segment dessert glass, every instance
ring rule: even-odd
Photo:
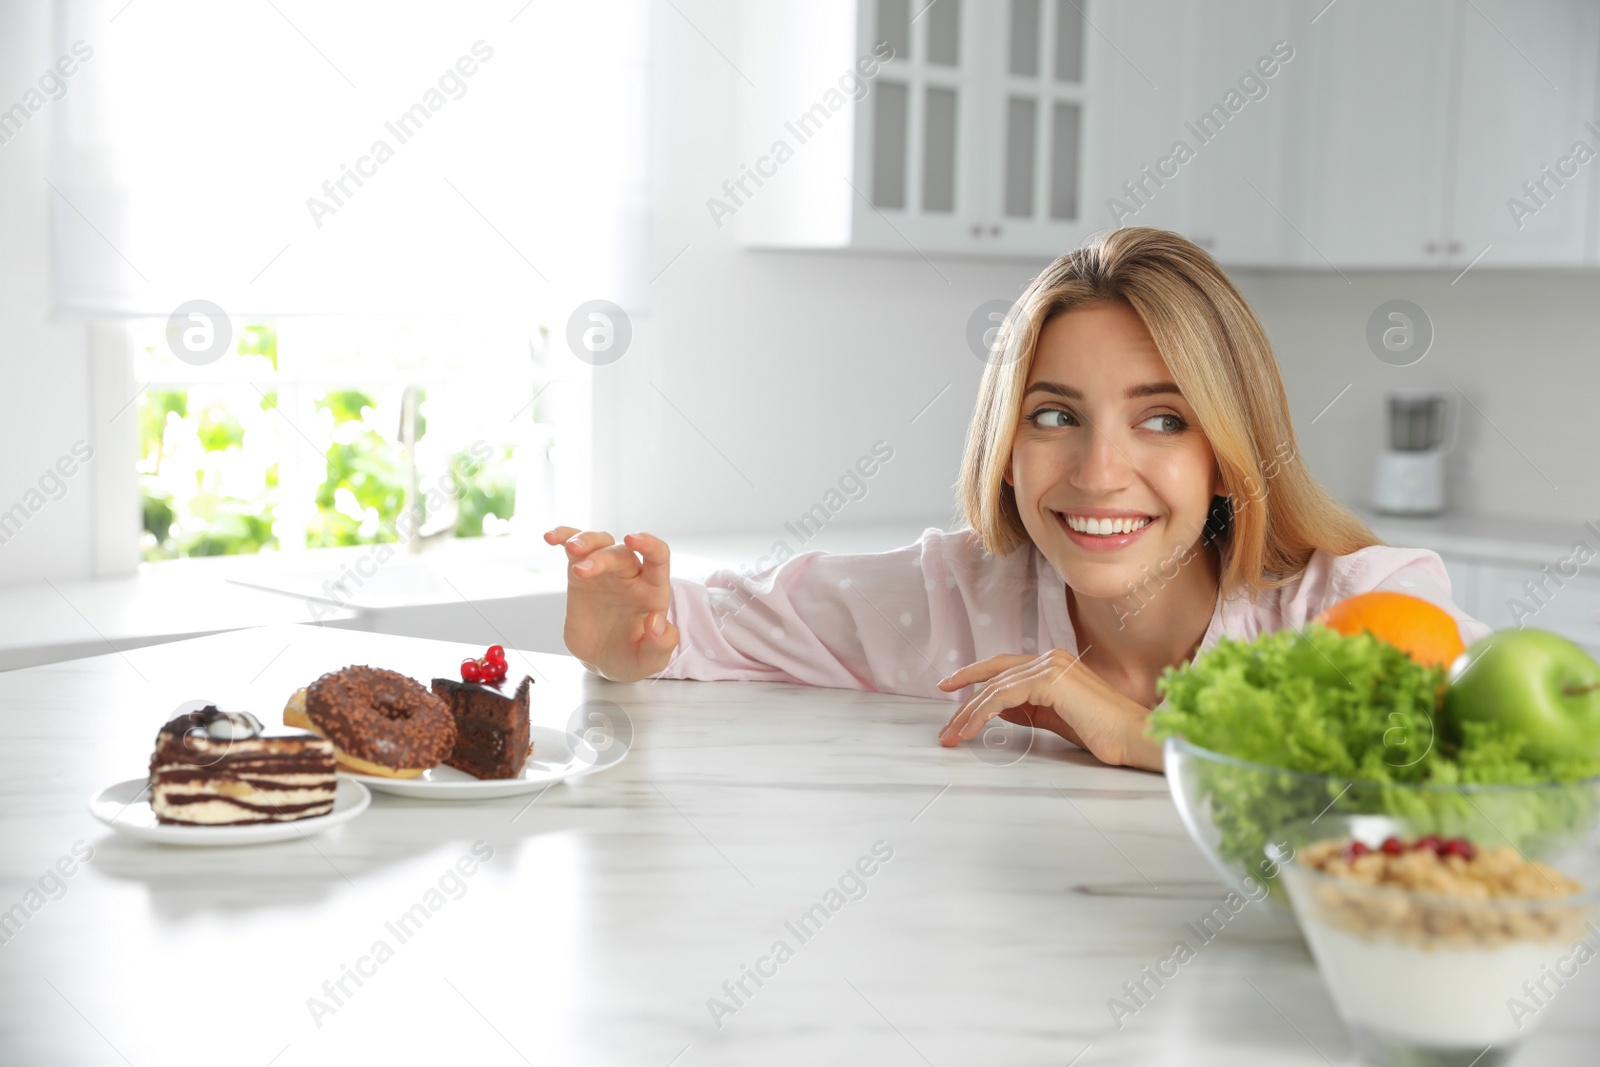
[[[1490,836],[1478,841],[1476,863],[1492,863],[1522,879],[1520,891],[1543,896],[1486,895],[1481,883],[1437,869],[1423,870],[1434,877],[1427,890],[1362,880],[1343,862],[1323,871],[1308,863],[1318,841],[1359,841],[1376,851],[1388,836],[1410,841],[1426,831],[1393,817],[1329,815],[1291,827],[1265,851],[1278,868],[1302,930],[1341,1015],[1366,1061],[1390,1067],[1488,1067],[1505,1062],[1600,946],[1600,853],[1594,840],[1580,841],[1564,835],[1527,838],[1530,855]]]

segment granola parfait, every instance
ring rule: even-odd
[[[1534,860],[1508,845],[1408,832],[1392,819],[1334,818],[1316,829],[1332,835],[1297,846],[1293,855],[1274,847],[1295,912],[1336,1004],[1364,1057],[1375,1064],[1426,1067],[1483,1067],[1506,1062],[1575,973],[1577,965],[1600,950],[1594,879],[1586,885],[1570,872],[1574,866],[1588,872],[1592,856],[1579,856],[1576,863]]]

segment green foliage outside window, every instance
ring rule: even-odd
[[[401,445],[363,423],[367,413],[376,410],[374,398],[358,390],[334,390],[316,401],[317,408],[332,413],[336,438],[326,453],[326,478],[316,491],[317,514],[306,534],[308,547],[325,547],[397,541],[396,522],[404,503],[404,469]]]
[[[492,515],[502,520],[509,520],[514,512],[515,498],[515,482],[511,467],[512,449],[504,446],[490,460],[478,467],[477,458],[464,451],[452,457],[451,470],[459,501],[455,533],[457,537],[483,536],[485,516]],[[476,469],[476,473],[468,478],[464,472]]]
[[[274,524],[282,503],[278,457],[282,450],[327,441],[328,422],[300,428],[291,423],[293,412],[280,409],[280,390],[247,384],[147,388],[139,398],[139,474],[143,514],[143,554],[147,560],[257,552],[280,548]],[[306,531],[306,547],[328,547],[398,541],[397,524],[405,502],[403,449],[398,439],[398,413],[360,389],[331,389],[313,398],[314,409],[331,417],[333,436],[325,451],[326,463]],[[450,458],[456,501],[455,536],[481,537],[486,523],[510,520],[516,502],[511,447],[494,445],[492,457],[483,463],[481,443],[476,456],[465,449]],[[247,325],[241,330],[237,353],[265,358],[277,370],[277,333],[268,325]],[[415,434],[419,442],[428,430],[419,412]]]
[[[242,482],[238,457],[245,444],[246,430],[223,404],[211,403],[192,409],[189,389],[147,389],[140,399],[139,477],[141,482],[145,557],[150,560],[256,552],[278,544],[271,525],[276,504],[274,478],[259,478],[257,492]]]

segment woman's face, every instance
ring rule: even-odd
[[[1013,486],[1022,520],[1033,540],[1079,596],[1121,598],[1155,574],[1170,581],[1199,541],[1213,496],[1222,491],[1214,455],[1188,403],[1179,392],[1147,328],[1128,304],[1108,301],[1057,314],[1043,329],[1027,383],[1006,480]]]

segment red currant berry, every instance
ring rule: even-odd
[[[1418,851],[1426,850],[1438,855],[1444,852],[1444,840],[1437,835],[1427,835],[1416,840],[1412,846],[1413,850]]]
[[[479,663],[471,658],[462,660],[460,667],[461,678],[467,682],[478,682],[482,680],[482,673]]]
[[[1403,843],[1396,837],[1391,836],[1385,839],[1380,846],[1381,851],[1386,855],[1395,856],[1402,854],[1405,850]]]
[[[503,646],[496,644],[488,647],[485,658],[490,662],[504,664],[506,661],[506,655]]]
[[[1444,854],[1458,856],[1467,861],[1474,860],[1476,853],[1476,849],[1470,842],[1462,838],[1453,838],[1444,843]]]
[[[1372,850],[1364,843],[1358,840],[1349,843],[1345,848],[1343,852],[1343,857],[1346,862],[1351,862],[1367,854]]]

